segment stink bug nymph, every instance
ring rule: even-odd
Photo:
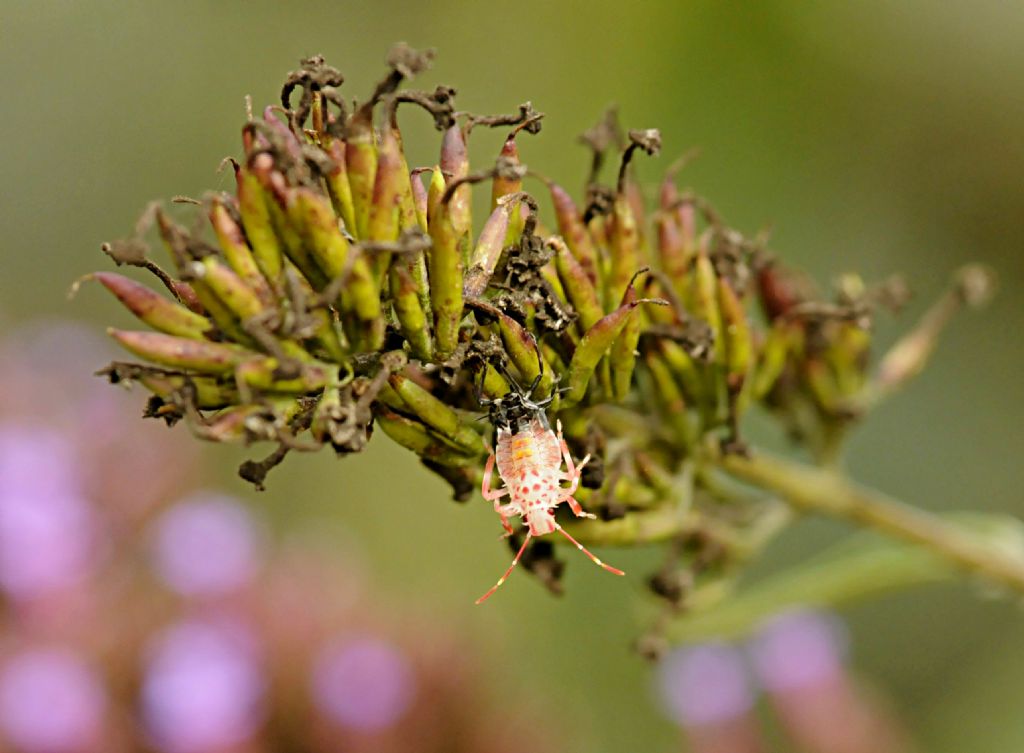
[[[480,403],[488,408],[490,421],[495,430],[495,449],[490,453],[484,471],[481,491],[484,498],[493,502],[507,536],[514,533],[508,519],[520,515],[527,529],[526,537],[508,569],[491,589],[477,600],[478,605],[488,598],[504,583],[518,563],[533,537],[558,531],[599,566],[617,575],[625,575],[621,571],[601,561],[561,527],[553,514],[560,504],[567,502],[575,516],[594,518],[591,514],[585,513],[573,495],[579,486],[582,469],[590,459],[589,454],[578,464],[574,463],[562,433],[560,421],[556,423],[556,431],[551,430],[545,411],[554,396],[535,402],[531,398],[540,380],[539,373],[528,390],[524,391],[509,377],[513,389],[501,398],[486,400],[479,396]],[[495,463],[505,488],[492,490],[490,484]],[[504,505],[498,501],[506,495],[510,498]],[[567,470],[562,470],[563,460]]]

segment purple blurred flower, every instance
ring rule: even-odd
[[[234,623],[192,620],[179,623],[158,634],[151,645],[141,691],[142,712],[147,731],[157,747],[169,753],[198,753],[243,742],[257,732],[263,721],[263,700],[265,681],[251,636],[245,628]]]
[[[786,612],[766,622],[750,645],[750,651],[756,671],[762,685],[772,692],[787,691],[817,685],[842,675],[847,639],[844,627],[839,619],[827,613],[805,610]]]
[[[78,488],[75,453],[67,440],[55,431],[3,422],[0,426],[0,588],[13,598],[28,599],[77,582],[90,570],[95,554],[95,519],[93,510]]]
[[[1,421],[0,426],[0,497],[17,494],[41,496],[76,493],[80,487],[80,478],[76,454],[69,440],[57,431],[19,422]]]
[[[745,714],[752,706],[753,696],[740,652],[724,644],[706,644],[696,647],[677,649],[664,658],[659,668],[658,688],[663,707],[671,718],[682,726],[700,726],[724,722]]]
[[[106,697],[100,680],[82,660],[68,651],[36,649],[14,655],[0,669],[0,733],[18,750],[27,753],[68,753],[87,749],[96,743],[106,704]]]
[[[124,414],[115,396],[104,395],[101,380],[86,378],[70,369],[68,364],[79,365],[101,362],[117,353],[110,343],[98,334],[95,328],[67,320],[37,320],[22,324],[7,332],[0,342],[0,380],[9,391],[0,396],[0,409],[15,415],[23,415],[52,422],[70,418],[70,423],[81,425],[84,410],[88,418]],[[113,428],[96,423],[92,428],[110,432]],[[97,405],[108,406],[103,413],[96,413]]]
[[[414,673],[406,658],[397,647],[376,638],[362,638],[331,644],[322,651],[315,664],[312,677],[312,691],[315,702],[320,710],[338,723],[350,727],[365,730],[381,729],[395,723],[410,706],[414,696]]]
[[[219,596],[245,585],[251,580],[258,566],[260,543],[260,535],[248,509],[231,497],[210,493],[198,493],[178,503],[161,515],[156,525],[154,555],[156,569],[168,586],[182,595],[196,597]]]

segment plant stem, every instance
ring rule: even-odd
[[[722,468],[741,480],[774,493],[800,511],[817,513],[843,519],[910,543],[920,545],[953,563],[963,570],[1024,594],[1024,560],[992,546],[959,527],[925,511],[909,506],[875,491],[858,486],[836,472],[811,467],[759,452],[751,457],[732,455],[720,457],[719,463]]]
[[[791,609],[815,607],[830,608],[880,594],[914,586],[955,580],[959,573],[953,565],[938,554],[922,547],[888,539],[880,540],[874,533],[867,537],[854,534],[853,541],[845,541],[823,554],[808,561],[807,565],[768,578],[728,594],[728,598],[711,604],[709,609],[691,602],[687,612],[663,623],[657,633],[674,642],[691,642],[705,640],[734,640],[748,634],[774,614]]]

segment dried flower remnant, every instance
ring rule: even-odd
[[[543,374],[538,389],[551,426],[560,420],[572,457],[592,456],[575,498],[600,520],[561,518],[559,525],[580,545],[630,545],[686,539],[712,542],[714,561],[680,559],[687,591],[667,605],[670,620],[721,602],[748,561],[791,519],[786,503],[878,528],[905,541],[927,545],[963,569],[1024,592],[1024,558],[993,551],[955,525],[912,515],[844,486],[842,508],[786,483],[791,474],[827,487],[827,477],[786,470],[745,442],[743,420],[756,406],[764,409],[830,473],[839,469],[843,441],[856,421],[922,368],[955,309],[983,302],[992,286],[990,272],[974,265],[955,275],[952,293],[873,370],[872,341],[877,311],[900,307],[907,289],[891,280],[875,285],[847,273],[831,295],[823,293],[769,249],[767,233],[750,236],[730,227],[707,200],[675,184],[688,153],[668,169],[654,205],[648,207],[634,170],[640,151],[654,158],[664,145],[658,129],[621,130],[613,110],[582,138],[593,154],[581,199],[522,163],[542,118],[529,102],[507,115],[477,115],[455,109],[455,90],[444,85],[427,92],[403,87],[435,57],[399,44],[388,57],[386,76],[353,109],[340,71],[314,56],[288,76],[278,105],[244,123],[235,194],[209,194],[198,203],[212,234],[157,206],[147,211],[132,238],[103,247],[115,262],[155,274],[159,294],[115,272],[92,275],[152,331],[110,330],[111,336],[138,360],[113,363],[101,372],[113,382],[140,384],[153,394],[146,415],[185,425],[209,441],[276,445],[269,454],[243,465],[240,473],[259,487],[287,454],[330,447],[341,456],[361,452],[377,427],[451,485],[460,501],[482,482],[489,427],[473,419],[483,399],[496,399]],[[410,164],[400,125],[422,108],[440,133],[433,165]],[[475,128],[508,128],[500,154],[477,158],[472,146]],[[169,254],[169,272],[152,261],[144,235],[153,223]],[[550,193],[557,235],[546,231],[533,186]],[[491,200],[483,217],[472,187],[489,182]],[[557,591],[556,568],[546,567],[546,585]]]

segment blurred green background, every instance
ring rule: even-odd
[[[0,322],[45,316],[84,318],[97,326],[128,321],[115,302],[88,288],[70,305],[64,295],[74,277],[109,263],[99,252],[100,242],[128,234],[148,200],[230,187],[230,175],[215,171],[222,157],[238,154],[244,94],[260,105],[275,102],[282,78],[304,56],[320,51],[346,74],[349,97],[368,92],[393,41],[439,48],[437,64],[421,83],[456,85],[461,108],[504,113],[528,98],[547,115],[542,134],[519,140],[523,161],[568,186],[582,186],[588,155],[574,140],[612,102],[618,103],[624,126],[661,128],[666,148],[661,160],[641,162],[639,174],[653,181],[675,155],[697,145],[703,154],[682,176],[736,226],[750,232],[771,223],[774,249],[824,282],[849,269],[873,279],[903,271],[917,294],[904,326],[942,289],[952,269],[972,259],[995,267],[1002,285],[995,306],[955,322],[927,373],[858,431],[851,446],[850,467],[859,479],[926,507],[1000,511],[1023,514],[1024,242],[1024,4],[985,0],[960,4],[924,2],[795,3],[545,2],[500,3],[412,2],[59,2],[0,2],[0,164],[3,169]],[[493,513],[482,503],[452,504],[443,485],[381,436],[366,456],[337,461],[328,454],[290,458],[258,496],[233,476],[242,453],[215,445],[204,449],[226,486],[264,507],[283,528],[324,520],[347,531],[338,545],[364,547],[383,594],[417,603],[468,632],[488,657],[479,673],[550,706],[574,751],[669,750],[679,735],[651,703],[649,669],[628,650],[639,628],[643,588],[639,577],[613,582],[572,561],[564,599],[554,600],[522,573],[483,609],[471,603],[508,562]],[[1024,750],[1024,631],[1018,606],[981,599],[966,585],[896,595],[848,610],[857,670],[888,692],[927,752]],[[805,556],[843,533],[838,525],[806,521],[772,548],[755,577]],[[425,117],[405,125],[412,163],[430,164],[438,141]],[[479,163],[498,151],[500,133],[478,133],[471,150]],[[638,574],[653,552],[616,553],[613,562]],[[97,363],[67,363],[86,380]],[[781,445],[781,439],[765,429],[762,440]],[[883,322],[883,340],[898,328]]]

